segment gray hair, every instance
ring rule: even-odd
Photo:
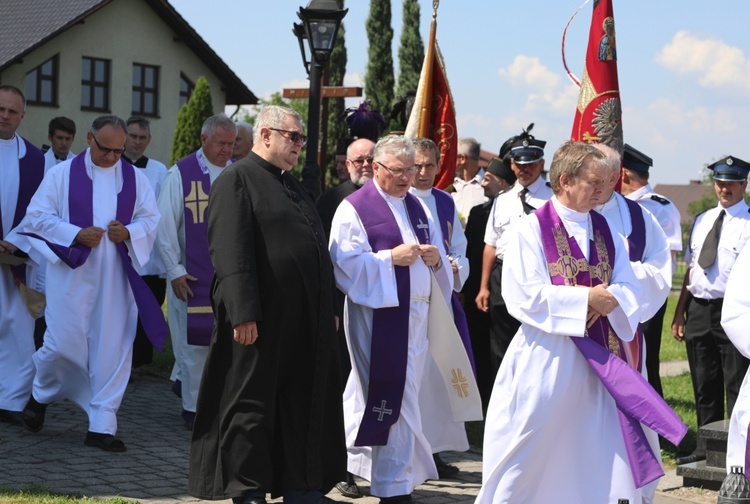
[[[472,160],[479,161],[481,153],[481,144],[475,139],[471,137],[465,137],[458,140],[457,152],[459,155],[463,155]]]
[[[237,122],[235,123],[237,130],[242,129],[246,130],[252,138],[254,131],[253,127],[250,123],[244,122]]]
[[[127,135],[127,127],[126,123],[123,119],[118,116],[114,115],[103,115],[96,118],[93,122],[91,128],[91,133],[97,133],[104,127],[109,125],[114,127],[119,128]]]
[[[436,164],[439,165],[440,163],[440,152],[437,146],[433,140],[427,138],[420,137],[413,139],[415,151],[427,151],[432,150],[435,155]]]
[[[611,173],[619,173],[621,168],[621,157],[619,153],[613,148],[605,144],[598,143],[592,145],[603,153],[604,153],[608,161],[609,166]]]
[[[214,133],[218,126],[227,131],[236,131],[235,123],[223,113],[221,113],[209,117],[204,122],[201,129],[201,134],[211,138]]]
[[[561,191],[560,177],[565,173],[571,180],[577,180],[581,175],[589,162],[608,168],[610,161],[604,153],[592,145],[581,142],[567,141],[558,148],[553,157],[550,170],[550,184],[554,194],[558,195]]]
[[[274,105],[266,105],[261,110],[256,119],[253,131],[253,142],[257,145],[262,142],[260,135],[262,129],[277,128],[283,128],[287,117],[292,116],[302,124],[302,120],[297,112],[290,108]]]
[[[414,157],[415,153],[415,149],[414,144],[411,139],[401,135],[387,135],[380,138],[374,148],[373,156],[374,162],[379,162],[385,159],[386,155],[391,155],[397,157],[407,156]]]

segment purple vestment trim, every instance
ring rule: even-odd
[[[184,217],[186,268],[187,272],[198,279],[190,284],[194,297],[188,297],[187,309],[187,344],[203,346],[209,345],[214,323],[214,317],[211,308],[211,294],[210,289],[214,271],[211,261],[207,239],[207,223],[206,216],[210,186],[210,177],[208,169],[202,159],[194,152],[176,163],[180,171],[184,198]]]
[[[435,198],[437,213],[436,217],[439,222],[443,238],[443,244],[446,255],[450,253],[450,246],[452,235],[455,211],[455,204],[453,198],[446,192],[436,188],[432,188],[432,193]],[[454,322],[455,324],[466,352],[474,374],[476,379],[476,369],[466,315],[455,291],[453,291],[451,297],[451,304],[453,311]]]
[[[17,202],[11,227],[11,230],[17,226],[26,214],[26,210],[44,175],[44,158],[41,152],[34,146],[22,137],[16,136],[24,142],[26,150],[24,157],[20,158],[18,163],[19,171],[19,182]],[[13,276],[21,283],[26,284],[26,264],[10,267]],[[2,221],[2,214],[0,209],[0,240],[5,237]]]
[[[570,337],[616,403],[622,433],[635,486],[640,488],[664,475],[661,465],[648,444],[641,422],[677,446],[687,432],[687,427],[640,374],[623,360],[621,355],[616,355],[609,350],[610,327],[606,317],[601,317],[587,332],[587,337]],[[598,285],[610,279],[615,257],[615,249],[611,234],[605,219],[598,212],[590,212],[594,237],[590,244],[590,260],[586,261],[574,238],[568,234],[551,201],[536,211],[540,226],[547,263],[557,265],[549,274],[553,285]],[[565,258],[557,247],[556,236],[565,236],[569,249]],[[569,266],[573,264],[584,267],[563,270],[558,266]],[[560,271],[571,271],[577,274],[563,276]],[[604,250],[599,250],[597,243],[604,242]],[[599,271],[599,275],[590,275],[591,270]],[[606,253],[608,257],[599,257],[600,253]],[[600,278],[603,271],[605,279]]]
[[[150,288],[134,269],[125,242],[115,244],[130,285],[144,330],[148,338],[158,350],[162,352],[168,333],[168,329],[160,306]],[[73,159],[70,171],[68,199],[70,223],[82,228],[93,226],[93,183],[86,171],[85,160],[87,151],[85,150]],[[117,196],[116,219],[125,226],[132,221],[136,198],[135,168],[129,163],[121,159],[123,182],[121,191]],[[32,233],[22,233],[45,241],[50,248],[65,264],[74,269],[84,264],[91,252],[91,248],[78,243],[68,247],[52,243]]]
[[[355,446],[381,446],[387,444],[389,429],[399,418],[406,377],[410,302],[410,276],[408,267],[394,266],[399,303],[397,307],[374,309],[371,345],[369,383],[365,409],[355,442]],[[373,252],[392,249],[403,243],[401,232],[389,206],[371,180],[360,189],[346,198],[354,207],[364,227]],[[427,217],[417,197],[407,193],[404,202],[413,231],[421,244],[429,244],[429,230]]]

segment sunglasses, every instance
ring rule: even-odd
[[[308,138],[307,136],[298,132],[274,128],[269,128],[269,129],[280,133],[294,143],[301,143],[302,146],[306,145]]]

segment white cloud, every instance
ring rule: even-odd
[[[731,46],[718,39],[700,38],[685,31],[679,31],[673,38],[670,44],[666,45],[656,56],[655,61],[663,67],[679,75],[693,76],[697,77],[697,81],[701,86],[709,88],[733,88],[750,91],[750,62],[740,48]]]
[[[548,68],[541,64],[539,58],[522,55],[517,55],[514,60],[508,67],[499,69],[498,74],[514,86],[521,87],[526,87],[538,90],[547,90],[556,88],[560,85],[561,77],[548,69]]]

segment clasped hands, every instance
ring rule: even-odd
[[[606,316],[614,310],[619,304],[617,300],[611,293],[606,290],[608,284],[601,284],[589,288],[588,299],[587,327],[591,327],[599,317]]]
[[[407,244],[401,244],[391,250],[391,255],[392,261],[395,266],[410,266],[414,264],[420,256],[425,264],[429,267],[440,265],[441,260],[441,256],[437,246],[433,245]]]
[[[123,242],[131,237],[129,231],[123,224],[116,220],[114,220],[109,223],[107,231],[97,226],[91,226],[81,229],[75,237],[75,242],[79,243],[90,248],[98,246],[105,232],[106,232],[110,240],[115,244]]]

